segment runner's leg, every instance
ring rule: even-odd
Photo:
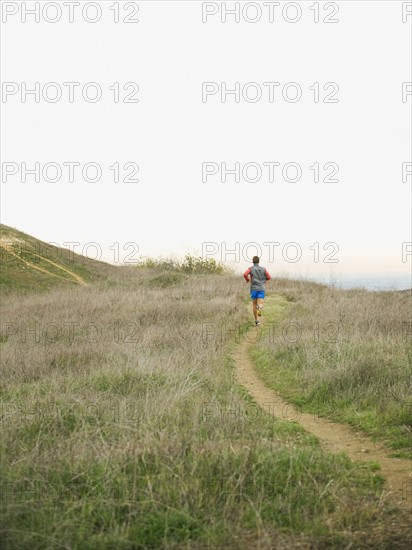
[[[254,299],[252,302],[253,316],[254,314],[255,321],[257,321],[258,317],[258,312],[256,308],[257,303],[258,299]]]

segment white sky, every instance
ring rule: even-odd
[[[21,21],[22,2],[1,2],[19,8],[2,26],[2,81],[17,83],[19,92],[2,99],[2,164],[16,162],[20,172],[2,179],[2,222],[52,243],[79,242],[78,253],[90,242],[98,242],[103,260],[113,261],[112,245],[119,242],[121,260],[134,249],[121,250],[126,243],[137,243],[139,257],[202,252],[202,242],[217,242],[216,259],[236,260],[240,270],[249,264],[241,249],[249,242],[257,242],[263,250],[262,264],[270,265],[266,242],[276,242],[274,270],[306,275],[351,273],[407,275],[411,270],[412,254],[402,263],[402,242],[411,241],[411,176],[402,182],[402,163],[411,162],[411,95],[402,103],[402,82],[411,82],[411,15],[402,23],[403,1],[340,1],[335,25],[321,22],[334,9],[319,1],[320,23],[314,23],[313,1],[297,2],[303,14],[297,23],[288,23],[281,15],[287,1],[274,8],[275,21],[270,24],[268,8],[261,3],[262,19],[252,24],[229,15],[226,24],[221,22],[222,2],[208,3],[220,11],[202,23],[202,1],[170,1],[118,2],[121,19],[138,4],[137,24],[113,23],[115,1],[100,2],[103,17],[96,24],[87,23],[78,10],[72,24],[61,1],[63,18],[55,24],[47,23],[41,14],[39,24],[29,14],[26,24]],[[102,166],[102,180],[88,184],[77,171],[75,182],[69,183],[66,173],[58,183],[36,182],[30,174],[25,184],[21,180],[21,165],[25,161],[30,168],[36,163],[95,162]],[[202,182],[202,162],[239,164],[279,162],[274,182],[269,182],[265,171],[259,183],[235,182],[232,175],[224,184],[218,174]],[[264,93],[257,103],[234,102],[232,95],[222,104],[219,93],[202,102],[202,81],[228,84],[258,82]],[[35,102],[32,95],[22,104],[20,92],[24,81],[30,89],[37,83],[58,82],[64,95],[58,103]],[[137,82],[139,103],[113,103],[112,83],[124,83]],[[116,163],[134,162],[139,165],[138,182],[113,182],[113,172],[108,168]],[[322,166],[330,161],[339,164],[338,183],[314,182],[311,167],[317,161]],[[321,250],[326,242],[338,243],[337,263],[315,263],[311,244],[320,244],[320,260],[333,249]],[[79,90],[87,82],[98,82],[104,93],[97,104],[84,101]],[[302,89],[302,100],[291,104],[282,98],[282,87],[289,82],[298,82]],[[281,169],[288,162],[297,162],[302,168],[302,179],[295,183],[282,180]],[[303,255],[297,263],[288,263],[282,257],[282,248],[290,242],[298,242]],[[324,83],[337,82],[339,103],[322,103]],[[62,82],[79,82],[74,103],[68,103],[68,91]],[[279,82],[272,104],[262,82]],[[308,88],[319,81],[322,101],[314,103],[314,92]],[[236,242],[240,248],[238,255],[224,257],[224,247],[234,250]],[[296,17],[293,6],[286,13],[291,18]],[[253,18],[253,5],[247,13]],[[55,17],[51,6],[48,17]]]

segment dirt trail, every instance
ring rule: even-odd
[[[0,243],[0,246],[4,249],[10,254],[17,258],[31,268],[49,275],[55,277],[68,281],[72,282],[76,282],[82,285],[87,285],[86,281],[81,277],[75,273],[69,270],[61,265],[41,256],[41,255],[31,252],[30,255],[36,256],[49,263],[53,265],[59,269],[67,273],[73,277],[74,281],[66,277],[59,275],[39,266],[34,265],[32,262],[25,260],[13,252],[12,248]]]
[[[41,255],[34,253],[30,253],[35,256],[36,256],[49,263],[53,265],[59,269],[67,273],[72,276],[78,284],[87,285],[86,281],[80,276],[72,271],[69,270],[61,265],[41,256]]]
[[[237,347],[234,354],[236,377],[239,383],[245,387],[258,405],[264,410],[272,415],[282,419],[297,422],[307,431],[318,437],[323,448],[333,453],[344,452],[353,460],[363,462],[375,461],[379,463],[381,468],[381,473],[387,481],[387,496],[404,509],[412,508],[412,461],[405,459],[391,458],[389,450],[374,442],[363,434],[359,434],[350,427],[346,425],[333,422],[314,414],[300,412],[289,403],[285,401],[274,391],[269,388],[258,378],[250,358],[250,347],[254,344],[245,338]],[[262,330],[253,328],[250,330]]]

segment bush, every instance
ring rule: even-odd
[[[184,261],[180,266],[182,271],[190,273],[210,273],[221,274],[225,272],[225,267],[222,263],[217,263],[215,259],[204,259],[201,257],[195,257],[187,254]]]
[[[180,284],[184,281],[186,277],[180,273],[164,273],[148,281],[148,285],[151,287],[160,288],[164,288],[174,286]]]
[[[158,259],[148,258],[139,264],[140,267],[169,271],[174,271],[193,274],[222,274],[228,272],[228,269],[221,263],[212,258],[210,259],[205,259],[200,256],[196,257],[189,254],[186,254],[184,261],[181,261],[170,258],[162,258]]]

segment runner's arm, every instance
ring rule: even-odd
[[[271,276],[265,267],[265,273],[266,279],[267,281],[271,279]]]
[[[249,276],[251,272],[251,268],[249,268],[244,272],[243,276],[246,281],[246,282],[250,282]],[[250,277],[251,279],[251,276]]]

